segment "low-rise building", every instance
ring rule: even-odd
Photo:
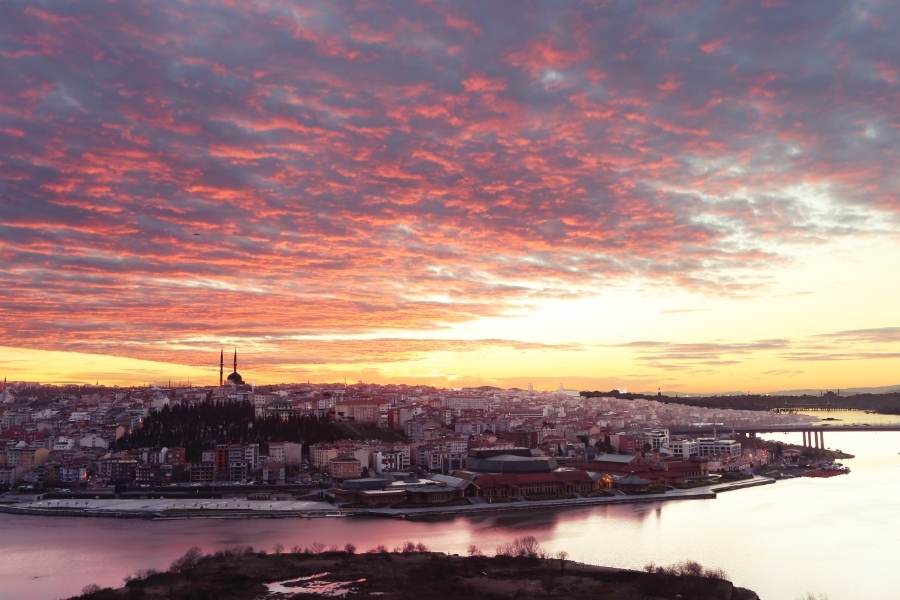
[[[207,483],[215,480],[216,470],[216,464],[212,461],[205,461],[207,462],[192,463],[189,468],[190,481],[193,483]]]
[[[728,456],[740,456],[742,452],[742,447],[740,443],[734,440],[729,439],[707,438],[697,438],[700,457],[725,455]]]
[[[94,433],[90,433],[83,436],[79,439],[79,446],[82,448],[92,448],[109,449],[109,442],[102,436]]]
[[[470,480],[472,487],[466,489],[466,494],[483,497],[489,500],[504,500],[522,497],[532,499],[573,497],[577,495],[589,494],[599,487],[586,471],[574,469],[560,469],[555,471],[535,473],[473,473]],[[463,473],[457,472],[455,476],[463,476]]]
[[[97,462],[97,472],[99,477],[108,482],[126,484],[135,481],[138,460],[133,458],[117,458],[112,457],[102,459]]]
[[[670,440],[661,450],[662,453],[672,456],[677,456],[686,459],[700,455],[700,449],[699,444],[695,439],[680,438],[676,438]]]
[[[282,463],[285,466],[300,466],[302,461],[302,444],[293,442],[270,442],[268,455],[271,460]]]
[[[328,462],[328,472],[331,477],[338,480],[357,478],[361,476],[363,466],[359,460],[351,456],[341,456],[333,459]]]
[[[313,468],[321,470],[326,469],[331,460],[337,458],[338,454],[338,449],[335,445],[327,443],[318,443],[310,446],[310,463]]]

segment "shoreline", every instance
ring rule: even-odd
[[[627,495],[477,504],[466,505],[386,508],[343,508],[324,502],[290,501],[264,501],[235,499],[202,501],[190,500],[44,500],[14,504],[0,505],[0,514],[61,517],[82,517],[159,520],[287,518],[315,518],[370,517],[409,519],[469,515],[527,510],[560,509],[590,506],[633,504],[662,501],[681,500],[714,499],[720,493],[775,483],[775,479],[759,476],[748,479],[656,494]]]

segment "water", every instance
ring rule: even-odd
[[[343,547],[349,541],[362,551],[383,544],[392,549],[408,540],[423,542],[432,549],[463,553],[473,543],[489,554],[501,543],[519,536],[534,535],[544,547],[554,552],[565,548],[573,560],[638,569],[650,561],[663,565],[688,558],[725,570],[736,584],[756,590],[763,600],[793,600],[808,592],[825,594],[829,600],[895,600],[900,597],[900,570],[896,566],[895,552],[900,541],[900,494],[900,432],[825,433],[826,445],[853,453],[857,458],[845,461],[853,473],[828,479],[797,478],[770,485],[721,494],[717,499],[600,507],[419,522],[375,519],[346,519],[198,521],[147,521],[0,515],[0,600],[47,600],[76,594],[89,583],[118,587],[125,576],[145,568],[163,569],[194,544],[207,551],[247,545],[270,550],[277,544],[306,546],[316,542]],[[799,443],[801,434],[775,434],[772,438]]]

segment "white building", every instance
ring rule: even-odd
[[[452,396],[446,398],[446,407],[455,410],[485,410],[489,407],[490,399],[484,396]]]
[[[742,452],[742,448],[740,443],[729,439],[705,438],[697,438],[699,454],[700,457],[725,455],[730,456],[739,456]]]
[[[80,438],[79,445],[82,448],[100,448],[107,449],[109,446],[109,442],[101,436],[96,434],[90,433]]]
[[[54,451],[69,451],[74,449],[75,445],[75,439],[68,437],[61,436],[57,437],[53,444],[52,449]]]
[[[661,450],[662,453],[687,459],[700,455],[699,443],[695,440],[689,439],[672,439]]]
[[[655,429],[648,432],[644,432],[642,435],[650,445],[653,451],[659,452],[669,443],[670,439],[669,431],[666,429]]]
[[[409,469],[411,464],[411,455],[409,447],[404,448],[384,449],[377,451],[372,454],[372,461],[374,469],[378,473],[405,471]]]
[[[282,463],[286,466],[300,466],[302,458],[302,444],[293,442],[271,442],[269,445],[269,456],[271,460]]]
[[[244,457],[244,461],[250,470],[255,470],[259,468],[260,464],[259,444],[253,443],[255,444],[246,444],[243,449]]]

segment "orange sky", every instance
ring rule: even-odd
[[[872,386],[900,384],[900,282],[900,178],[900,67],[893,38],[900,9],[889,3],[737,3],[726,6],[550,4],[523,11],[511,3],[236,3],[93,4],[11,5],[0,26],[0,370],[12,380],[130,384],[177,379],[215,383],[219,348],[240,347],[244,377],[255,383],[344,380],[515,385],[715,391]]]

